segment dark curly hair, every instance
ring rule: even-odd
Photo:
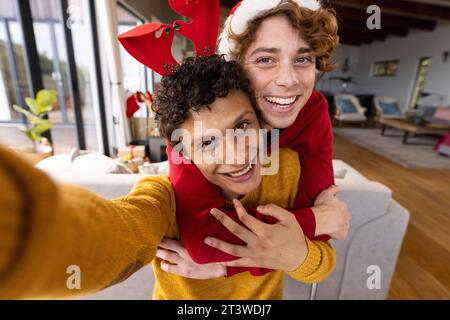
[[[249,82],[242,69],[236,61],[226,61],[223,56],[215,55],[207,57],[188,57],[183,62],[176,70],[174,74],[164,77],[158,90],[157,91],[153,105],[153,110],[156,114],[156,120],[158,121],[162,136],[170,140],[174,130],[184,123],[190,112],[199,110],[204,107],[209,107],[216,99],[225,97],[231,92],[235,90],[240,90],[247,94],[256,112],[256,103]]]

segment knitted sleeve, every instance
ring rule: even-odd
[[[324,280],[333,272],[336,260],[335,251],[329,242],[325,242],[318,240],[310,240],[305,237],[308,249],[308,253],[304,262],[296,269],[288,273],[288,275],[297,280],[306,283],[316,283]]]
[[[122,281],[143,266],[151,262],[155,255],[157,246],[175,220],[175,203],[173,191],[167,178],[157,177],[147,178],[138,183],[128,196],[111,201],[106,200],[87,190],[74,186],[56,184],[46,175],[33,167],[16,155],[0,147],[0,299],[47,298],[62,298],[95,292]]]

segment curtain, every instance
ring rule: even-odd
[[[112,115],[115,119],[114,124],[115,146],[120,147],[128,145],[131,139],[129,124],[126,115],[125,103],[126,99],[124,86],[122,82],[123,77],[119,47],[119,43],[117,39],[118,33],[117,2],[110,0],[95,0],[98,16],[99,39],[104,49],[106,62],[107,61],[110,90],[109,89]]]

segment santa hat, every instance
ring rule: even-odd
[[[247,30],[248,23],[260,15],[287,1],[285,0],[244,0],[240,2],[231,10],[230,15],[227,19],[224,26],[223,31],[219,38],[218,50],[220,54],[224,54],[229,60],[231,52],[234,50],[236,43],[230,39],[230,35],[234,34],[238,35],[243,33]],[[291,0],[296,3],[301,7],[307,8],[314,11],[320,9],[321,7],[320,1],[316,0]]]

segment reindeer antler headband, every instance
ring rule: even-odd
[[[181,20],[176,20],[172,25],[153,22],[139,26],[119,36],[118,39],[129,54],[146,66],[158,73],[164,76],[174,72],[178,63],[171,53],[175,32],[191,40],[194,44],[197,56],[208,56],[214,54],[218,35],[219,25],[219,0],[169,0],[170,7],[177,13],[192,20],[189,23]],[[156,35],[161,32],[160,36]]]

